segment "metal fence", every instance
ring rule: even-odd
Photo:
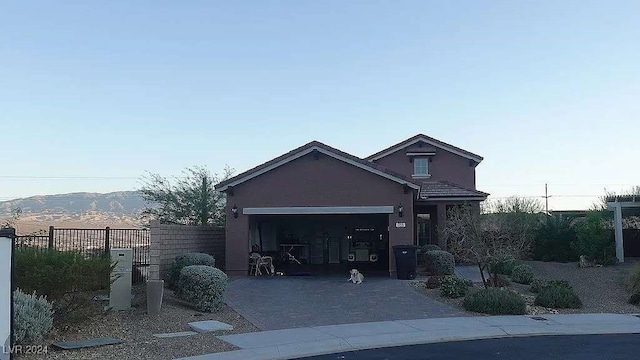
[[[112,229],[108,227],[99,229],[54,228],[50,226],[48,235],[22,235],[15,238],[17,248],[53,249],[59,251],[76,251],[87,257],[92,256],[108,255],[110,250],[114,248],[128,248],[133,249],[133,281],[138,282],[143,280],[149,265],[150,232],[145,229]]]

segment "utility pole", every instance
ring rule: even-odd
[[[549,214],[548,201],[549,196],[548,195],[548,185],[549,184],[545,183],[545,211],[547,214],[547,215]]]

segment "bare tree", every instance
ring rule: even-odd
[[[147,220],[157,219],[165,223],[192,225],[224,225],[225,219],[224,209],[225,205],[225,195],[213,189],[215,184],[230,177],[233,172],[230,168],[226,167],[222,176],[212,174],[204,167],[193,167],[183,170],[183,177],[170,180],[157,174],[149,173],[142,179],[143,183],[140,193],[147,204],[142,213],[143,218]]]
[[[495,214],[478,214],[469,206],[453,207],[447,214],[447,218],[443,226],[439,227],[440,235],[447,243],[450,250],[458,260],[473,262],[478,265],[485,288],[490,285],[484,275],[486,270],[491,271],[491,264],[500,259],[506,257],[520,258],[529,251],[533,242],[534,232],[523,228],[514,228],[508,218],[504,216],[495,216]],[[494,278],[497,274],[491,274]]]
[[[512,196],[504,199],[488,200],[483,204],[483,212],[490,213],[524,213],[531,214],[540,213],[544,208],[541,200],[537,198],[524,197],[518,196]]]

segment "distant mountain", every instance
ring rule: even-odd
[[[117,216],[136,216],[144,207],[145,203],[140,194],[135,191],[122,191],[107,193],[89,193],[85,192],[62,194],[37,196],[0,202],[0,216],[7,216],[11,215],[12,211],[18,208],[22,210],[22,215],[37,214],[66,214],[73,215],[89,213],[106,213]]]

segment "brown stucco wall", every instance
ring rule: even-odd
[[[242,214],[242,209],[248,207],[330,206],[397,206],[402,203],[405,215],[399,219],[397,211],[389,215],[389,253],[390,275],[395,276],[395,260],[391,249],[393,245],[413,243],[413,200],[417,194],[414,190],[404,194],[402,185],[323,154],[316,160],[309,154],[234,187],[234,196],[227,195],[226,250],[226,270],[229,275],[236,276],[246,275],[248,271],[249,216]],[[233,217],[231,209],[235,204],[238,208],[238,218]],[[396,222],[406,222],[406,228],[396,228]]]
[[[432,176],[427,180],[432,180],[447,181],[471,189],[475,189],[475,166],[469,166],[468,159],[445,150],[438,148],[435,156],[432,156],[432,160],[429,164],[429,172]],[[416,144],[393,153],[374,162],[409,177],[413,176],[413,164],[406,155],[408,151],[421,149]]]
[[[222,228],[207,226],[197,226],[175,225],[160,224],[160,221],[152,221],[150,228],[150,268],[149,279],[154,280],[163,279],[169,266],[173,263],[176,256],[184,253],[197,252],[206,253],[214,256],[217,268],[225,269],[225,230]]]

